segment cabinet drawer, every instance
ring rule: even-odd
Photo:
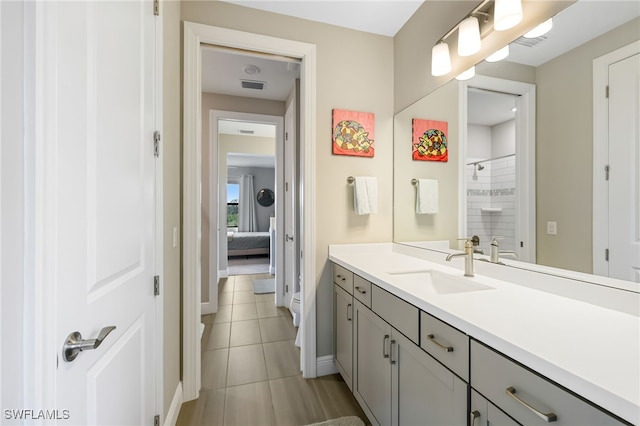
[[[419,309],[375,285],[371,285],[371,305],[374,312],[410,339],[417,345],[419,336]]]
[[[450,369],[464,380],[469,382],[469,339],[467,335],[434,317],[426,313],[421,311],[420,315],[421,327],[420,346],[431,355]]]
[[[362,303],[369,308],[371,308],[371,288],[372,284],[368,281],[360,277],[361,276],[354,275],[354,288],[353,295]]]
[[[555,418],[554,425],[623,425],[618,420],[558,386],[478,342],[471,340],[471,386],[477,390],[504,411],[520,423],[528,425],[546,424],[544,417]],[[534,413],[534,409],[540,413]],[[515,400],[519,397],[521,401]]]
[[[341,287],[350,294],[353,294],[353,286],[354,274],[350,271],[339,265],[335,264],[333,266],[333,282]]]

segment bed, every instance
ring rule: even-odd
[[[228,231],[227,236],[228,256],[243,256],[265,254],[270,254],[270,232],[246,232]]]

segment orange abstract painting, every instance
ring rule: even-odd
[[[414,118],[412,124],[412,159],[418,161],[429,161],[448,162],[448,123],[444,121],[427,120]]]
[[[375,119],[373,113],[368,113],[334,109],[332,112],[332,150],[333,154],[365,157],[374,157],[374,123]]]

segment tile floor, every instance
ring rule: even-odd
[[[294,343],[296,332],[288,309],[274,307],[274,294],[253,294],[252,279],[268,278],[268,275],[237,275],[224,280],[219,287],[219,308],[217,314],[202,316],[205,327],[202,340],[202,388],[199,399],[182,404],[177,424],[181,426],[222,425],[260,426],[265,425],[300,426],[343,416],[357,415],[369,423],[347,386],[338,374],[312,379],[302,379],[299,367],[299,350]]]

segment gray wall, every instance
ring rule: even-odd
[[[178,234],[178,246],[174,248],[172,238],[174,227],[181,230],[181,116],[181,36],[180,1],[162,1],[163,34],[163,119],[162,140],[163,182],[163,232],[164,236],[162,289],[163,295],[163,366],[164,378],[163,391],[164,413],[161,413],[163,423],[181,377],[181,302],[181,278],[180,274],[181,244],[181,233]]]
[[[537,95],[537,145],[536,149],[537,221],[537,263],[545,265],[592,273],[592,200],[593,160],[592,156],[593,132],[593,60],[632,42],[640,39],[640,17],[628,23],[538,67],[536,71]],[[546,221],[556,221],[558,225],[558,235],[546,235]]]
[[[267,188],[275,192],[275,168],[241,167],[228,168],[228,181],[231,181],[234,177],[239,179],[242,174],[254,176],[254,193],[253,200],[255,204],[259,232],[267,232],[269,229],[269,218],[275,216],[275,202],[272,206],[266,207],[259,204],[256,199],[256,195],[260,189]]]

